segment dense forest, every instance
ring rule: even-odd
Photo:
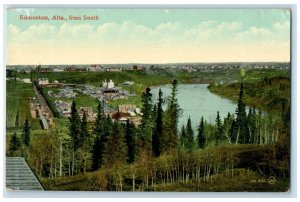
[[[71,115],[68,121],[68,128],[61,126],[58,119],[55,123],[56,125],[46,132],[36,133],[32,136],[29,121],[25,120],[22,133],[13,133],[9,140],[8,156],[23,156],[35,173],[39,177],[46,189],[55,190],[145,191],[287,191],[289,187],[289,174],[290,106],[289,101],[283,103],[281,108],[275,112],[263,111],[252,105],[246,111],[245,91],[249,92],[249,84],[239,83],[237,95],[237,106],[234,114],[229,113],[222,121],[218,111],[215,123],[209,123],[201,117],[197,130],[192,129],[190,117],[184,126],[178,128],[178,121],[181,110],[177,99],[178,83],[175,78],[171,83],[171,93],[167,99],[163,99],[163,92],[159,91],[158,100],[153,103],[151,90],[148,86],[141,95],[142,107],[142,115],[141,124],[137,127],[132,123],[128,121],[124,123],[113,120],[104,114],[103,104],[99,102],[97,109],[97,117],[95,123],[88,123],[85,113],[81,118],[77,112],[76,99],[72,100]]]

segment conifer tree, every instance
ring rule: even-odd
[[[223,123],[224,134],[227,139],[231,145],[233,142],[233,141],[231,137],[231,129],[234,117],[233,119],[233,115],[230,114],[230,112],[228,112],[227,117],[224,118],[224,125]]]
[[[84,173],[88,169],[90,169],[91,165],[91,161],[92,157],[91,154],[92,146],[92,142],[88,129],[87,124],[87,120],[86,113],[84,112],[80,125],[80,146],[79,150],[80,150],[79,156],[80,156],[81,165],[80,165]]]
[[[200,126],[199,124],[198,130],[198,134],[197,138],[198,142],[198,147],[202,149],[204,149],[206,141],[204,126],[204,124],[203,115],[201,118]]]
[[[76,104],[74,98],[71,107],[71,115],[69,119],[70,123],[69,128],[69,134],[71,137],[72,143],[72,147],[73,151],[76,151],[80,144],[80,118],[76,108]]]
[[[80,125],[80,133],[79,137],[80,135],[79,146],[81,147],[87,139],[89,137],[87,125],[87,119],[86,114],[84,111],[83,115]]]
[[[116,164],[121,164],[126,163],[126,161],[127,147],[125,142],[124,131],[123,132],[121,128],[119,124],[120,123],[114,122],[112,128],[111,135],[108,136],[107,141],[105,145],[103,159],[103,164],[109,167],[113,166]]]
[[[192,150],[194,147],[194,132],[192,128],[191,121],[190,117],[189,117],[187,122],[186,129],[187,143],[186,147],[188,150]]]
[[[69,134],[71,138],[72,159],[71,173],[72,175],[75,174],[76,168],[75,166],[77,158],[77,151],[82,144],[80,141],[80,119],[78,112],[77,112],[75,100],[73,98],[73,101],[71,107],[71,115],[69,118],[70,123],[69,128]]]
[[[135,126],[127,119],[126,123],[125,136],[125,140],[127,147],[127,163],[131,163],[135,161],[136,155],[136,143],[135,130]]]
[[[187,142],[187,137],[186,130],[184,125],[182,125],[180,135],[179,141],[180,139],[180,145],[184,148],[186,148]]]
[[[215,145],[218,146],[222,138],[223,134],[223,130],[221,120],[219,113],[219,110],[217,113],[216,121],[216,125],[215,138],[216,142],[215,140]]]
[[[236,141],[239,143],[249,143],[249,135],[247,123],[247,119],[246,108],[244,102],[244,90],[243,83],[241,83],[239,95],[238,104],[236,111],[236,123],[235,121],[236,127]]]
[[[147,87],[145,92],[143,92],[142,99],[142,104],[143,102],[142,109],[142,118],[140,126],[140,130],[139,141],[140,149],[142,149],[146,151],[151,155],[152,145],[152,136],[154,123],[153,116],[153,111],[152,98],[151,89]]]
[[[31,136],[30,128],[32,127],[30,127],[28,119],[26,119],[24,123],[23,130],[23,142],[26,147],[29,147],[30,143],[30,134]]]
[[[21,144],[16,132],[14,132],[12,136],[10,141],[9,152],[9,156],[16,156],[16,152],[20,149]]]
[[[157,106],[157,109],[155,110],[154,111],[156,115],[155,117],[156,119],[155,124],[154,131],[152,139],[152,148],[154,156],[158,157],[161,153],[161,142],[163,138],[163,111],[162,107],[163,103],[163,94],[160,88],[159,90],[159,94]]]
[[[104,144],[106,143],[109,130],[107,132],[106,130],[108,126],[107,125],[107,120],[104,115],[104,111],[103,106],[99,101],[97,108],[97,116],[95,121],[94,132],[93,130],[94,136],[94,141],[92,153],[93,153],[93,164],[92,169],[95,170],[96,170],[101,167],[104,148]]]
[[[164,119],[164,132],[162,146],[164,151],[168,152],[177,147],[178,137],[178,132],[177,130],[179,115],[180,110],[177,98],[177,91],[178,83],[176,79],[172,80],[171,94],[168,99],[168,104]]]

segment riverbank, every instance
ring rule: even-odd
[[[244,83],[244,94],[245,96],[244,101],[246,105],[252,106],[258,109],[265,110],[263,111],[274,113],[280,113],[287,110],[287,109],[290,104],[290,79],[283,77],[274,77],[270,78],[266,78],[258,82],[250,83]],[[230,99],[236,102],[238,98],[238,95],[240,87],[240,83],[235,83],[228,85],[211,85],[207,87],[211,92],[223,97]]]

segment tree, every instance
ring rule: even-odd
[[[136,143],[135,130],[135,126],[127,119],[126,123],[125,136],[125,140],[127,147],[127,163],[129,163],[129,164],[134,162],[136,157]]]
[[[188,150],[192,150],[194,147],[194,132],[192,128],[191,121],[190,117],[189,117],[187,122],[186,129],[187,143],[186,147]]]
[[[103,158],[103,162],[107,167],[111,167],[115,164],[121,164],[126,163],[126,157],[127,151],[124,134],[124,131],[122,131],[120,126],[119,123],[115,122],[114,121],[112,129],[112,132],[110,136],[108,136],[107,142],[105,145]]]
[[[256,112],[255,108],[250,107],[249,110],[247,119],[248,123],[249,142],[250,143],[254,143],[257,138],[256,135],[257,130],[256,125]]]
[[[232,140],[231,135],[231,129],[234,117],[232,117],[234,116],[229,113],[231,112],[228,112],[227,117],[224,118],[224,125],[223,123],[224,134],[227,139],[229,143],[229,144],[233,144],[231,143],[235,140]]]
[[[216,126],[215,137],[215,141],[216,139],[215,145],[218,146],[222,138],[223,134],[223,130],[221,120],[219,113],[219,110],[217,113],[216,122]]]
[[[142,99],[142,103],[143,103],[141,111],[142,111],[142,118],[140,126],[139,144],[140,148],[141,149],[147,151],[150,155],[152,152],[151,153],[152,147],[152,136],[154,123],[153,118],[153,112],[152,97],[151,90],[149,87],[143,92]]]
[[[23,142],[26,147],[29,147],[30,143],[30,134],[31,136],[30,128],[32,127],[30,127],[28,119],[26,119],[24,123],[23,130]]]
[[[198,134],[197,138],[198,142],[198,147],[202,149],[204,149],[206,141],[204,126],[204,124],[203,115],[201,118],[200,126],[199,124],[198,130]]]
[[[168,104],[167,109],[165,113],[164,120],[164,132],[162,145],[163,149],[163,151],[168,152],[169,152],[177,147],[178,138],[177,134],[178,134],[177,128],[178,124],[179,114],[180,110],[178,102],[176,95],[177,95],[177,90],[178,84],[176,79],[172,80],[171,94],[168,99]]]
[[[79,147],[81,138],[80,137],[80,118],[76,108],[76,104],[74,98],[71,107],[71,115],[69,119],[70,123],[69,128],[69,134],[72,140],[72,145],[74,152]]]
[[[109,120],[105,118],[104,114],[104,110],[103,105],[99,101],[97,108],[97,115],[96,119],[93,133],[94,133],[93,155],[93,167],[92,165],[93,170],[96,170],[101,167],[103,158],[104,146],[107,140],[107,136],[109,135],[109,126],[110,122],[107,121]]]
[[[249,135],[247,123],[247,119],[246,108],[244,102],[244,90],[243,83],[241,83],[239,95],[238,103],[236,111],[236,117],[235,124],[236,128],[235,133],[237,143],[249,143]]]
[[[152,139],[152,148],[154,156],[158,157],[161,153],[161,144],[163,132],[163,111],[162,107],[163,103],[163,94],[160,88],[159,90],[159,94],[157,106],[157,108],[154,112],[156,113],[155,119],[156,118],[154,130],[154,133]]]
[[[17,156],[16,152],[20,149],[21,144],[20,140],[17,136],[17,134],[18,133],[14,132],[10,140],[9,152],[9,156]]]
[[[187,143],[187,137],[186,130],[184,125],[182,125],[180,135],[180,144],[184,149],[186,147]]]
[[[71,138],[72,150],[72,161],[71,174],[73,175],[75,171],[76,155],[77,154],[75,154],[82,143],[80,141],[80,118],[77,111],[76,106],[76,105],[74,98],[71,107],[71,115],[69,119],[70,123],[69,128],[69,134]]]
[[[80,131],[79,138],[80,138],[79,142],[80,144],[78,145],[82,146],[89,136],[87,125],[87,119],[86,114],[84,111],[83,115],[80,125]]]
[[[80,146],[79,150],[80,162],[83,172],[85,173],[86,170],[90,168],[91,162],[91,138],[88,131],[87,124],[87,119],[86,114],[84,111],[80,126]]]

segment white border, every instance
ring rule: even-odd
[[[167,192],[163,193],[136,193],[96,192],[40,192],[15,192],[12,194],[4,191],[4,179],[1,183],[1,190],[5,197],[23,197],[27,198],[34,197],[52,197],[66,198],[70,197],[83,198],[98,197],[118,198],[127,197],[139,198],[142,197],[160,197],[167,198],[171,197],[182,198],[201,197],[199,198],[207,197],[213,199],[213,197],[220,198],[228,198],[221,201],[232,201],[231,197],[235,198],[246,197],[263,198],[264,202],[268,197],[275,197],[282,201],[281,197],[296,197],[297,191],[296,187],[299,177],[296,172],[297,170],[297,144],[300,138],[296,139],[297,131],[297,126],[300,121],[296,119],[299,114],[299,109],[297,109],[297,91],[298,83],[297,79],[299,75],[297,69],[297,46],[299,42],[297,42],[296,34],[299,27],[297,27],[297,9],[298,5],[296,0],[281,0],[277,1],[273,0],[266,1],[260,0],[254,0],[250,2],[226,1],[226,4],[219,0],[212,0],[201,5],[196,5],[196,1],[189,0],[181,1],[155,0],[144,2],[142,6],[139,0],[128,0],[124,5],[124,1],[116,0],[104,1],[105,5],[95,5],[99,2],[96,0],[85,0],[85,1],[70,5],[68,0],[54,0],[49,2],[34,0],[24,0],[21,2],[17,0],[4,0],[0,9],[0,13],[4,13],[1,19],[2,27],[4,28],[0,35],[3,49],[1,51],[2,67],[3,69],[0,75],[2,87],[0,93],[2,96],[0,108],[0,113],[3,118],[0,123],[3,133],[1,144],[3,144],[0,150],[1,161],[0,174],[1,179],[3,179],[3,167],[4,163],[3,158],[5,154],[5,108],[5,59],[5,26],[6,22],[4,18],[5,13],[4,4],[9,4],[14,7],[18,6],[25,7],[78,7],[82,8],[87,7],[106,7],[115,8],[119,7],[132,8],[142,7],[159,8],[164,7],[175,8],[182,7],[189,8],[202,7],[206,8],[211,7],[248,7],[263,8],[270,7],[275,8],[288,6],[292,8],[292,55],[291,65],[292,67],[292,118],[292,149],[291,153],[292,165],[291,170],[292,174],[291,183],[291,193],[210,193],[206,192],[196,193],[192,192],[186,193]],[[22,5],[17,5],[18,3],[22,3]],[[51,4],[48,3],[55,3],[55,5]],[[172,5],[167,4],[172,2]],[[280,3],[275,5],[274,3]],[[244,198],[243,200],[248,200]]]

